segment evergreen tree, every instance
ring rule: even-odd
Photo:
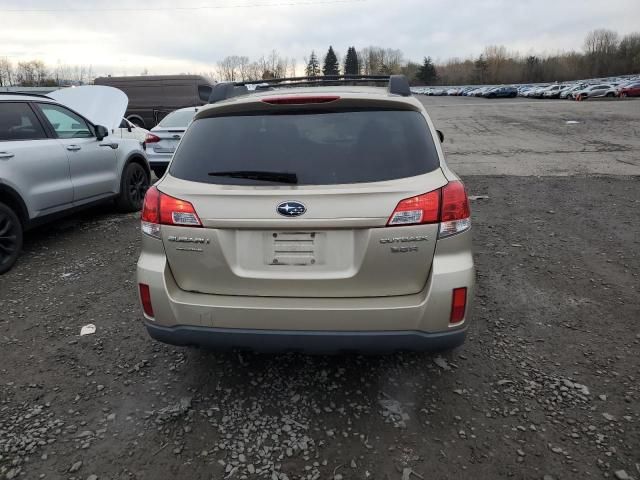
[[[331,46],[330,46],[324,60],[323,73],[325,76],[330,75],[339,75],[339,65],[336,54]]]
[[[314,50],[313,52],[312,50],[310,58],[305,70],[306,76],[310,77],[314,77],[320,75],[320,68],[318,60]]]
[[[488,63],[483,55],[481,54],[478,59],[474,63],[475,71],[477,79],[481,84],[485,83],[485,80],[488,69]]]
[[[431,57],[425,57],[422,65],[419,69],[416,76],[420,80],[426,84],[430,84],[434,82],[437,78],[437,73],[436,68],[432,61]]]
[[[360,72],[360,67],[358,58],[357,53],[354,47],[349,47],[347,53],[345,61],[344,70],[345,75],[358,75]]]

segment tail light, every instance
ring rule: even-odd
[[[452,181],[440,189],[400,201],[388,221],[387,226],[398,226],[440,223],[439,232],[439,238],[444,238],[467,230],[470,226],[470,210],[468,200],[464,186],[461,181]]]
[[[440,199],[440,189],[428,193],[400,201],[390,218],[388,222],[389,226],[424,224],[436,223],[439,221]]]
[[[143,308],[144,313],[148,316],[154,318],[154,313],[151,301],[150,290],[149,285],[145,284],[139,284],[139,288],[140,298]]]
[[[442,202],[439,238],[444,238],[464,231],[470,228],[471,224],[470,217],[470,210],[467,195],[463,183],[459,181],[452,181],[442,188]]]
[[[149,143],[157,143],[161,141],[160,137],[157,136],[151,133],[147,133],[145,139],[144,143],[148,144]]]
[[[142,232],[156,238],[160,238],[160,225],[184,226],[195,227],[202,227],[202,224],[193,206],[190,202],[172,197],[161,192],[155,186],[148,189],[145,196],[141,219],[142,221]]]
[[[467,287],[453,289],[452,295],[452,305],[450,317],[450,324],[453,324],[461,322],[464,319],[466,307],[467,293]]]

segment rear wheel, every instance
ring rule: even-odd
[[[135,125],[140,128],[144,128],[146,127],[145,123],[143,119],[139,117],[131,116],[133,117],[129,117],[128,120]]]
[[[142,207],[144,197],[150,185],[150,179],[148,174],[144,168],[138,163],[130,163],[125,168],[122,176],[120,194],[116,200],[116,205],[118,209],[124,212],[130,212],[139,211]]]
[[[616,95],[612,92],[608,92],[606,95],[606,97],[613,97]]]
[[[18,217],[13,210],[3,203],[0,203],[0,275],[11,269],[19,256],[23,241],[23,230],[22,225]]]

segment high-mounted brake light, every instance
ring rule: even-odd
[[[452,307],[450,317],[450,324],[455,324],[460,322],[464,319],[466,307],[467,293],[467,288],[465,287],[454,289],[452,293]]]
[[[157,143],[161,141],[160,137],[157,136],[151,133],[147,133],[145,139],[144,143]]]
[[[333,102],[339,100],[341,96],[287,96],[283,97],[271,97],[262,99],[261,102],[273,105],[294,105],[317,104],[321,104]]]
[[[152,187],[146,192],[142,213],[142,232],[156,238],[160,238],[160,225],[202,227],[202,224],[193,206],[190,202],[172,197],[161,192],[156,187]]]
[[[453,181],[441,188],[418,196],[405,199],[400,201],[388,221],[387,226],[393,226],[414,225],[440,223],[439,232],[439,239],[467,230],[470,226],[470,212],[467,195],[463,184],[459,181]]]

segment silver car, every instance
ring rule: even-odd
[[[144,145],[151,168],[158,178],[163,176],[181,138],[190,123],[200,107],[187,107],[172,112],[162,119],[155,127],[150,130],[145,139]]]
[[[474,288],[474,265],[471,248],[471,224],[468,200],[463,183],[447,166],[437,132],[423,104],[411,95],[406,78],[391,76],[388,88],[347,84],[336,86],[335,76],[324,81],[314,76],[315,87],[288,86],[229,97],[235,90],[219,83],[214,89],[215,103],[201,108],[182,139],[165,175],[146,194],[142,217],[142,247],[136,274],[145,326],[153,338],[178,345],[201,345],[218,349],[234,347],[261,350],[300,350],[317,352],[419,350],[447,349],[462,344],[470,318],[469,310]]]
[[[108,136],[113,125],[99,125],[89,121],[86,117],[49,97],[0,93],[0,274],[9,270],[15,263],[21,250],[24,230],[57,217],[57,216],[98,202],[114,200],[120,210],[128,212],[139,210],[150,181],[150,171],[139,141]],[[81,87],[70,93],[84,94],[91,87]],[[115,116],[114,125],[118,125],[124,110]]]
[[[600,84],[589,86],[581,90],[578,90],[572,93],[572,98],[579,100],[585,100],[589,98],[614,97],[616,96],[616,87],[610,84]]]

